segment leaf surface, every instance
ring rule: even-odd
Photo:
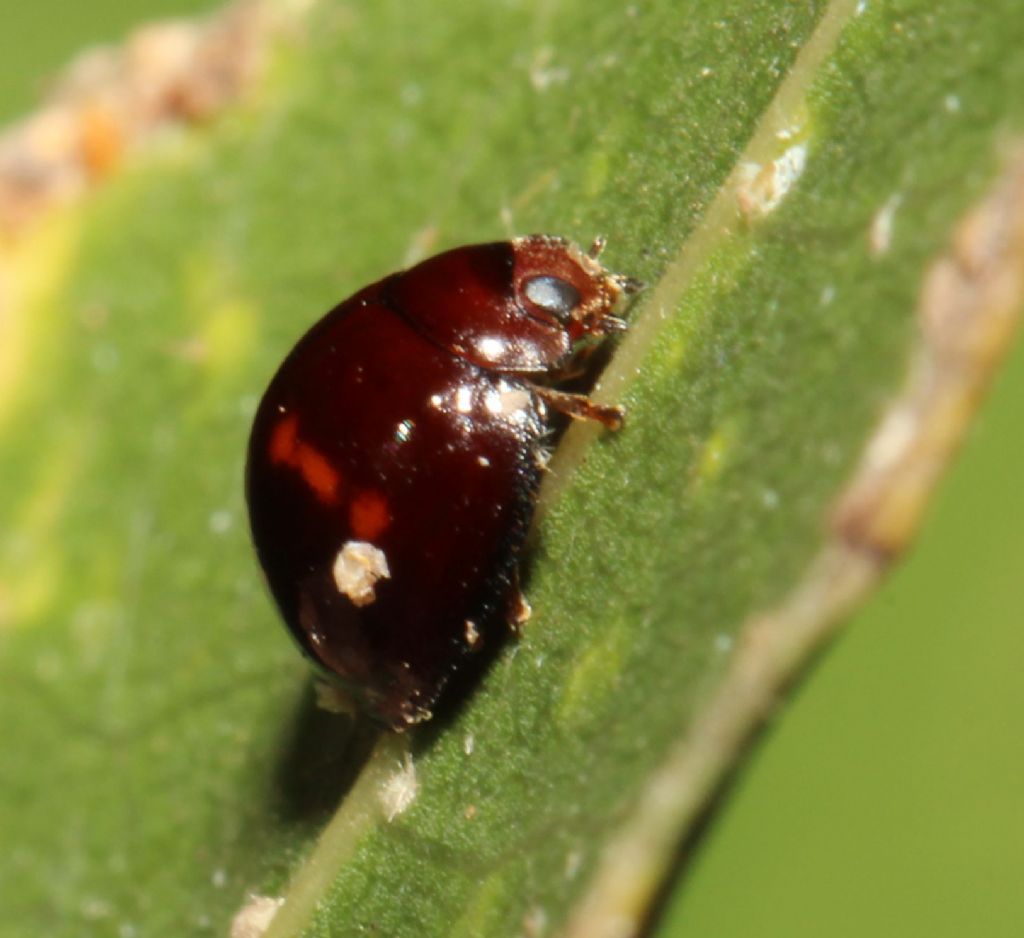
[[[74,208],[48,217],[9,261],[18,284],[40,269],[42,287],[20,293],[0,411],[5,480],[0,493],[0,721],[6,727],[0,836],[13,846],[0,861],[0,931],[13,935],[222,934],[249,893],[290,896],[269,935],[533,935],[578,930],[599,877],[625,861],[613,854],[668,757],[708,713],[752,618],[783,603],[823,548],[830,509],[908,368],[921,283],[967,211],[991,188],[1023,116],[1013,5],[716,2],[684,9],[677,4],[342,5],[324,0],[277,58],[252,101],[215,127],[170,141]],[[251,558],[240,482],[246,433],[255,402],[275,364],[316,316],[363,284],[434,249],[528,231],[608,238],[607,264],[650,283],[599,392],[629,406],[629,427],[612,438],[571,431],[554,461],[526,582],[535,616],[452,717],[415,733],[409,749],[317,710],[305,668],[277,623]],[[666,842],[680,843],[696,812],[663,814]],[[721,766],[693,790],[706,799],[737,754],[725,747]],[[402,813],[380,799],[404,783],[414,800]],[[620,909],[630,922],[649,910],[647,892]],[[649,854],[653,884],[671,857]]]

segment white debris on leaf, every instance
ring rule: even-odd
[[[551,85],[563,84],[570,79],[570,70],[565,66],[553,66],[554,50],[548,46],[537,49],[529,68],[529,81],[536,92],[545,92]]]
[[[801,176],[806,166],[807,144],[799,143],[790,147],[778,158],[766,164],[752,162],[744,163],[740,168],[740,180],[736,195],[740,210],[748,220],[765,216],[777,208]]]
[[[265,934],[277,912],[284,903],[284,899],[280,897],[274,897],[251,895],[245,905],[237,912],[232,921],[229,934],[230,938],[260,938]]]
[[[412,805],[418,795],[419,785],[414,763],[410,755],[406,754],[398,769],[384,781],[378,794],[380,804],[389,823],[402,814]]]
[[[865,465],[878,475],[892,470],[893,466],[908,459],[916,440],[915,433],[918,427],[916,413],[909,407],[894,407],[883,419],[881,425],[870,440],[863,458]]]
[[[233,520],[231,513],[223,509],[219,509],[211,513],[208,519],[208,528],[211,533],[218,535],[226,533],[231,527]]]
[[[540,938],[547,932],[548,926],[548,917],[546,912],[541,906],[534,906],[524,915],[522,931],[524,938]]]
[[[888,252],[892,243],[893,223],[895,214],[902,201],[902,194],[896,193],[891,195],[875,214],[870,225],[869,238],[869,246],[873,256],[878,257]]]
[[[351,540],[345,543],[337,555],[332,570],[335,584],[339,592],[346,596],[357,606],[361,607],[372,603],[376,597],[376,583],[382,578],[390,578],[390,572],[384,552],[368,542]]]
[[[413,234],[402,261],[402,266],[406,268],[415,265],[432,253],[438,238],[439,230],[435,224],[429,223]],[[418,102],[422,94],[418,85],[406,85],[401,92],[402,103],[409,107]]]

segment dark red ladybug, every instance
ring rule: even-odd
[[[623,411],[549,386],[565,374],[579,340],[625,329],[611,310],[637,282],[610,273],[597,261],[601,241],[587,254],[561,238],[538,235],[508,241],[456,248],[372,284],[335,307],[301,339],[274,376],[258,408],[249,444],[246,483],[254,544],[277,605],[303,650],[350,691],[370,714],[398,730],[424,719],[460,660],[497,636],[499,628],[524,622],[529,610],[518,588],[517,557],[529,525],[543,467],[549,408],[619,428]]]

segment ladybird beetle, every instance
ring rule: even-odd
[[[303,650],[372,716],[398,730],[431,717],[430,709],[460,661],[500,635],[503,626],[518,627],[530,613],[518,586],[517,559],[532,516],[545,456],[550,410],[619,428],[623,410],[553,387],[578,364],[581,340],[622,331],[626,324],[611,313],[622,295],[635,291],[639,282],[609,272],[599,262],[600,240],[586,253],[562,238],[534,235],[509,241],[458,247],[374,283],[338,305],[311,328],[282,363],[258,406],[248,447],[246,490],[254,545],[276,604]]]

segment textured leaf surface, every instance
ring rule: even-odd
[[[645,782],[712,696],[743,623],[787,594],[821,544],[823,519],[903,371],[917,332],[912,316],[923,271],[1000,168],[1000,147],[1020,128],[1023,65],[998,5],[717,3],[681,10],[676,3],[539,5],[418,10],[405,3],[352,8],[324,1],[249,108],[224,126],[174,142],[74,211],[49,220],[14,258],[20,284],[43,271],[9,327],[0,411],[5,483],[0,490],[0,717],[5,729],[0,894],[4,934],[222,934],[249,892],[281,894],[294,874],[303,888],[274,925],[276,934],[509,935],[554,932],[574,914],[613,832],[630,819]],[[606,384],[631,407],[629,428],[611,440],[570,436],[556,464],[527,584],[535,614],[525,638],[496,660],[473,699],[445,724],[428,727],[411,742],[419,789],[410,808],[386,824],[377,797],[404,756],[398,744],[384,744],[347,800],[341,800],[374,740],[315,709],[306,671],[276,622],[251,560],[239,487],[244,440],[255,399],[278,359],[315,316],[367,280],[437,247],[531,230],[609,239],[608,264],[652,284]],[[311,864],[316,837],[341,806]]]

